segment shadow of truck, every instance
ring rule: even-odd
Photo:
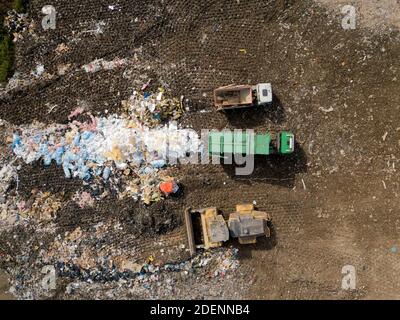
[[[294,153],[287,155],[282,155],[274,154],[266,156],[264,155],[258,155],[254,156],[254,169],[250,174],[244,175],[239,175],[237,169],[245,166],[247,164],[239,165],[234,162],[231,165],[226,163],[222,164],[224,171],[234,180],[249,184],[253,181],[258,181],[290,188],[294,187],[296,174],[301,173],[307,173],[307,157],[302,147],[296,142],[295,143]]]

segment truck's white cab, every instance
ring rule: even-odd
[[[272,91],[272,87],[271,83],[261,83],[256,85],[257,99],[258,104],[260,105],[264,105],[272,102],[273,98]]]

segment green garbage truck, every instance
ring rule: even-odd
[[[208,149],[209,155],[218,156],[224,156],[224,154],[260,155],[269,155],[274,154],[287,155],[294,152],[295,141],[294,134],[289,131],[280,131],[274,135],[268,132],[266,133],[254,133],[247,131],[211,131],[208,136]]]

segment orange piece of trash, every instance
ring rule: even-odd
[[[168,194],[174,193],[175,185],[173,181],[167,181],[169,182],[164,182],[160,184],[160,189],[163,193]]]

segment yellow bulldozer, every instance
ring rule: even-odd
[[[190,252],[193,256],[198,248],[208,249],[222,246],[224,242],[232,238],[237,238],[240,244],[252,244],[256,243],[258,237],[263,236],[270,237],[271,233],[269,225],[271,218],[270,214],[266,212],[256,210],[253,204],[240,204],[236,206],[236,211],[230,214],[226,220],[216,207],[193,210],[190,208],[185,209],[185,220]]]

